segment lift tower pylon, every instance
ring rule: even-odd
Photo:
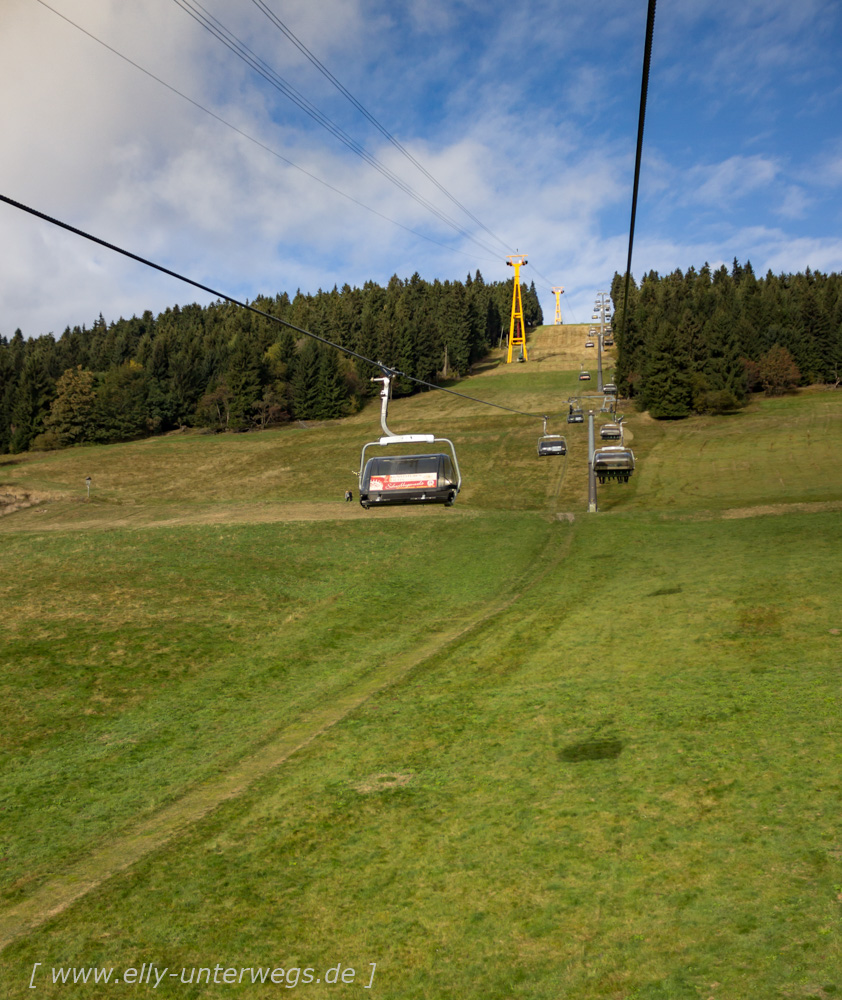
[[[560,295],[564,293],[564,287],[553,287],[552,290],[556,298],[555,325],[562,325],[562,318],[560,304]]]
[[[525,329],[519,273],[520,267],[527,264],[526,255],[520,254],[507,255],[507,265],[514,267],[514,283],[507,358],[507,363],[511,363],[512,359],[513,348],[517,345],[521,346],[524,361],[528,360],[526,344]]]

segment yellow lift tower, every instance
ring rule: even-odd
[[[560,304],[560,297],[564,292],[564,287],[553,287],[552,290],[556,298],[555,325],[562,325],[562,320]]]
[[[511,363],[513,350],[516,345],[521,345],[522,360],[528,360],[526,344],[525,329],[519,273],[520,267],[527,264],[526,255],[520,254],[507,255],[507,265],[514,267],[514,278],[513,297],[508,346],[507,363]]]

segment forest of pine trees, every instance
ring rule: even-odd
[[[223,301],[204,307],[195,304],[108,323],[100,315],[90,328],[68,328],[57,340],[51,333],[26,340],[19,329],[11,338],[0,336],[0,453],[129,440],[190,425],[222,430],[260,429],[292,419],[315,420],[335,418],[355,411],[374,390],[368,379],[380,371],[257,314]],[[394,276],[385,288],[373,283],[290,298],[286,293],[253,301],[253,306],[365,356],[425,381],[462,376],[507,333],[513,289],[512,281],[486,284],[479,271],[464,282],[426,282],[417,273],[405,281]],[[522,287],[524,318],[529,327],[543,322],[534,284]],[[400,378],[393,387],[397,396],[415,391],[415,383]]]
[[[186,426],[235,431],[260,429],[293,419],[326,420],[354,412],[374,390],[369,380],[378,370],[238,306],[218,301],[202,308],[195,304],[108,323],[100,315],[90,328],[68,328],[57,340],[51,333],[26,340],[19,329],[11,338],[0,335],[0,453],[129,440]],[[622,313],[624,277],[616,273],[612,284],[617,365],[614,378],[622,392],[659,419],[681,418],[693,413],[722,413],[742,405],[751,391],[782,392],[798,385],[842,382],[842,275],[814,272],[756,278],[751,265],[734,262],[732,268],[677,270],[663,278],[654,271],[630,286],[628,325]],[[394,276],[385,288],[374,283],[289,298],[287,294],[254,300],[253,306],[423,381],[460,377],[508,332],[513,281],[486,283],[479,271],[462,282],[426,282],[417,273],[405,281]],[[521,288],[527,326],[543,322],[534,285]],[[415,391],[415,383],[399,378],[393,388],[397,396]]]
[[[842,380],[842,275],[809,271],[803,274],[756,277],[750,263],[741,266],[735,258],[730,274],[725,265],[712,272],[706,263],[700,270],[676,271],[664,277],[650,271],[638,286],[630,282],[627,326],[622,311],[625,277],[615,273],[611,294],[616,307],[614,326],[618,357],[615,379],[623,395],[634,397],[639,406],[658,418],[679,418],[694,413],[726,412],[742,405],[751,391],[764,391],[772,395],[798,386],[819,383],[839,385]]]

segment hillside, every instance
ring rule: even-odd
[[[627,406],[625,415],[639,467],[629,484],[599,487],[600,514],[587,514],[586,427],[566,425],[567,399],[578,391],[585,327],[542,327],[531,333],[529,364],[506,366],[498,351],[453,389],[485,400],[550,417],[549,431],[568,435],[568,459],[537,458],[542,422],[434,391],[393,402],[389,423],[396,432],[435,432],[455,442],[465,485],[455,507],[366,511],[341,499],[355,484],[361,446],[381,433],[375,403],[351,417],[240,435],[177,433],[132,443],[3,457],[0,490],[21,508],[0,517],[4,553],[3,752],[0,793],[2,979],[7,997],[27,997],[31,975],[44,996],[70,995],[52,970],[78,968],[168,970],[156,994],[175,997],[230,995],[214,967],[237,969],[243,997],[273,997],[283,985],[315,998],[336,995],[326,971],[355,969],[345,993],[370,985],[382,998],[730,998],[834,996],[840,984],[839,712],[842,394],[824,389],[754,403],[731,416],[659,423]],[[88,982],[84,996],[114,996],[114,984]],[[257,968],[285,969],[274,981],[251,983]]]

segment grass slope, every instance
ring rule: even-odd
[[[756,404],[736,416],[664,425],[627,413],[639,468],[629,485],[600,488],[600,515],[586,515],[584,430],[565,426],[572,453],[564,464],[534,454],[541,424],[436,393],[394,403],[389,424],[402,431],[434,429],[456,442],[466,486],[455,509],[366,512],[342,502],[361,443],[379,434],[373,410],[334,424],[235,437],[177,436],[126,445],[8,458],[0,466],[3,487],[41,502],[0,519],[4,555],[3,766],[0,775],[0,979],[5,997],[27,997],[31,973],[43,996],[75,995],[73,985],[52,982],[53,968],[168,968],[164,981],[129,987],[147,995],[267,997],[292,986],[308,998],[353,993],[369,983],[379,997],[575,998],[831,997],[841,993],[842,843],[840,839],[840,590],[842,397],[810,392]],[[529,366],[488,366],[458,391],[540,413],[563,414],[577,383],[571,368],[583,330],[547,328],[532,335]],[[339,964],[355,970],[353,983],[303,982],[307,966],[315,980]],[[78,995],[113,996],[121,986],[88,982]],[[240,969],[285,969],[262,986]]]

